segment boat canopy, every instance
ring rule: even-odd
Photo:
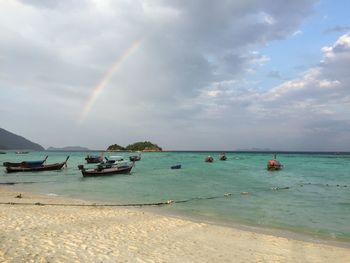
[[[33,166],[38,165],[42,165],[43,163],[43,161],[24,161],[25,164]]]
[[[123,161],[125,159],[121,156],[111,156],[107,157],[108,159],[109,160],[119,161]]]

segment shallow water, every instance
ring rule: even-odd
[[[160,209],[192,217],[219,222],[236,223],[294,231],[327,238],[350,241],[350,154],[316,154],[279,153],[277,157],[284,166],[283,170],[271,172],[266,170],[266,163],[272,157],[270,153],[227,153],[227,161],[218,161],[219,153],[199,152],[177,152],[143,153],[141,161],[137,162],[130,175],[118,175],[107,177],[83,178],[76,165],[84,163],[85,152],[32,152],[24,155],[9,153],[0,156],[0,162],[8,161],[39,160],[49,155],[47,163],[61,162],[69,155],[68,167],[60,171],[52,171],[36,173],[23,173],[7,174],[4,167],[0,173],[0,183],[15,182],[26,182],[26,184],[15,184],[14,188],[45,194],[55,194],[66,197],[83,199],[97,202],[126,203],[155,203],[170,200],[192,200],[188,202],[178,203],[162,207]],[[204,158],[210,154],[216,160],[212,163],[205,163]],[[170,166],[181,163],[183,169],[171,170]],[[121,155],[126,158],[132,153],[118,153],[112,155]],[[224,197],[224,193],[232,193],[230,197]],[[250,194],[240,194],[246,191]]]

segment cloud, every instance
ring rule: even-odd
[[[338,26],[335,26],[324,31],[324,33],[343,33],[349,31],[350,31],[350,26],[342,26],[336,25]]]
[[[316,109],[322,107],[322,103],[312,104],[313,92],[320,92],[324,101],[331,91],[344,89],[344,81],[336,70],[331,70],[327,65],[347,64],[340,57],[339,43],[324,53],[324,60],[313,75],[286,83],[269,91],[259,90],[249,77],[268,61],[268,56],[254,51],[272,41],[286,39],[298,30],[304,19],[312,13],[315,1],[303,0],[277,3],[271,0],[255,1],[151,1],[143,0],[131,1],[33,1],[11,1],[3,3],[0,12],[0,86],[10,100],[1,99],[0,111],[11,109],[15,116],[24,116],[34,124],[40,120],[60,131],[58,136],[57,130],[45,132],[46,138],[34,128],[26,129],[30,137],[47,146],[62,143],[102,148],[111,143],[126,144],[138,139],[153,139],[165,148],[191,148],[196,149],[222,147],[242,147],[251,141],[251,137],[262,134],[262,144],[267,141],[276,122],[268,119],[272,109],[277,114],[272,104],[281,106],[281,113],[292,114],[293,109],[310,104]],[[125,59],[97,99],[84,123],[79,126],[77,121],[87,99],[109,70],[135,42],[143,39],[138,49]],[[25,126],[10,118],[3,119],[15,131],[25,130]],[[11,99],[15,94],[22,94],[24,105]],[[288,138],[295,136],[286,122],[284,128]],[[300,93],[306,91],[311,101],[305,101]],[[291,96],[293,107],[288,108],[285,104],[290,104],[286,96]],[[317,83],[323,86],[321,91],[316,87]],[[251,131],[259,126],[262,131]],[[28,121],[27,126],[36,126]],[[297,106],[300,97],[303,102]],[[283,147],[283,139],[278,147]],[[53,116],[58,116],[59,123]]]
[[[292,35],[292,36],[296,36],[301,34],[304,33],[300,30],[295,31]]]
[[[233,116],[238,112],[244,118],[234,117],[236,126],[241,121],[247,123],[255,124],[263,134],[270,128],[284,140],[278,139],[274,145],[281,147],[290,147],[294,149],[325,150],[348,150],[350,146],[350,134],[346,131],[350,130],[350,79],[346,69],[350,68],[350,34],[344,34],[331,46],[322,48],[323,58],[318,66],[307,70],[302,77],[285,82],[269,90],[248,89],[244,88],[240,90],[231,85],[223,92],[217,87],[213,91],[216,96],[207,96],[208,100],[217,105],[213,109],[224,109],[219,112],[215,111],[217,116],[225,114]],[[270,138],[275,140],[276,136]]]

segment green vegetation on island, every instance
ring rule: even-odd
[[[117,144],[112,144],[114,145],[110,145],[107,149],[107,151],[125,151],[125,148]]]
[[[160,147],[156,144],[152,143],[149,141],[145,141],[143,142],[138,142],[131,144],[126,147],[125,148],[117,144],[110,145],[107,149],[107,151],[144,151],[151,152],[162,151],[162,148]]]
[[[149,141],[146,141],[142,142],[138,142],[131,144],[126,147],[126,150],[135,151],[162,151],[162,148],[160,147],[156,144],[154,144]]]

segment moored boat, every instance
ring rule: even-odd
[[[171,169],[181,169],[181,164],[179,164],[177,165],[171,166]]]
[[[6,171],[9,173],[18,172],[36,172],[45,171],[60,170],[62,169],[64,165],[66,165],[69,158],[69,155],[64,162],[51,164],[44,165],[44,164],[36,166],[29,167],[27,166],[10,166],[6,167]]]
[[[219,159],[225,161],[223,160],[227,160],[227,158],[225,154],[226,153],[221,153]]]
[[[283,165],[276,159],[276,155],[274,155],[274,158],[268,161],[267,166],[267,170],[271,171],[278,170],[282,169]]]
[[[210,156],[208,156],[205,158],[205,162],[213,162],[214,161],[213,157],[209,155]]]
[[[99,165],[95,168],[89,169],[85,169],[84,165],[78,165],[79,170],[81,170],[83,177],[87,177],[106,176],[118,174],[129,174],[133,168],[133,164],[129,164],[117,165],[110,164],[106,163],[108,164],[101,164]]]
[[[141,159],[141,155],[133,155],[135,156],[130,156],[129,159],[131,161],[140,161]]]
[[[87,155],[85,159],[87,163],[99,163],[103,161],[103,157],[102,156],[92,155]]]
[[[8,167],[31,167],[40,166],[44,164],[48,157],[47,155],[44,159],[44,160],[35,161],[31,161],[13,162],[5,162],[4,161],[3,166]]]

